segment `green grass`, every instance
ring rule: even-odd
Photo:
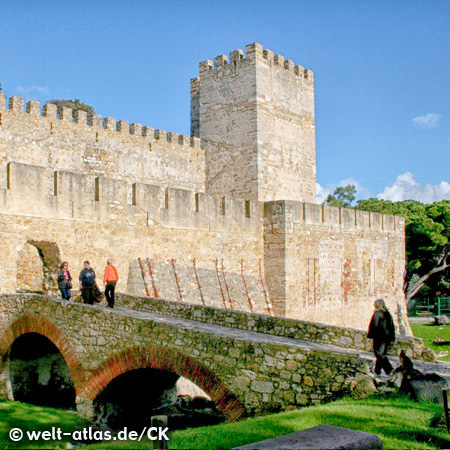
[[[174,432],[168,448],[177,449],[227,449],[286,434],[323,424],[338,426],[371,433],[378,435],[383,442],[384,448],[395,449],[417,449],[450,448],[450,437],[445,430],[429,428],[432,418],[443,413],[440,405],[426,402],[416,403],[403,396],[376,396],[361,401],[348,398],[324,405],[313,406],[288,412],[247,419],[243,421]],[[126,444],[112,445],[98,444],[86,447],[90,449],[101,448],[127,448],[142,449],[146,447],[136,442],[130,442]]]
[[[438,359],[441,361],[450,361],[450,345],[438,345],[431,343],[435,337],[441,337],[446,341],[450,341],[450,325],[439,326],[432,323],[421,323],[413,322],[415,323],[410,323],[414,336],[418,337],[423,339],[425,345],[429,348],[433,350],[437,354],[442,351],[449,352],[449,355]]]
[[[41,440],[37,441],[29,441],[26,437],[22,441],[14,442],[9,439],[9,431],[14,428],[20,428],[25,433],[28,431],[50,431],[52,427],[58,427],[62,429],[62,432],[70,432],[74,431],[76,427],[83,427],[87,425],[86,421],[78,417],[74,411],[70,412],[63,410],[36,406],[18,402],[13,402],[5,400],[0,400],[0,449],[17,449],[26,448],[30,449],[49,448],[55,448],[64,441],[57,442]]]
[[[416,403],[403,396],[394,395],[389,397],[377,396],[362,400],[347,398],[328,404],[309,407],[278,414],[267,415],[238,422],[185,430],[174,432],[169,447],[175,449],[226,449],[290,433],[322,424],[328,424],[376,434],[383,442],[385,449],[427,449],[450,448],[450,435],[442,429],[430,428],[431,419],[443,413],[440,405],[426,402]],[[8,437],[9,429],[16,427],[31,430],[47,430],[56,425],[67,431],[72,431],[78,426],[86,424],[74,414],[49,408],[41,408],[16,402],[2,401],[0,405],[0,448],[56,448],[56,443],[50,442],[31,443],[25,440],[16,444],[11,442]],[[109,442],[82,447],[86,449],[106,448],[111,449],[142,449],[151,448],[151,442]],[[64,444],[60,444],[60,448],[64,448]]]

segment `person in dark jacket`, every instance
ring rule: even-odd
[[[392,373],[393,368],[387,357],[387,353],[390,345],[393,345],[395,340],[395,329],[392,316],[387,309],[383,299],[379,299],[374,302],[375,311],[370,322],[368,334],[368,338],[373,339],[373,345],[374,353],[376,357],[375,372],[378,375],[382,374],[381,373],[382,368],[388,375]]]
[[[60,270],[57,277],[58,287],[60,290],[63,300],[70,300],[71,296],[72,278],[68,269],[68,262],[63,262],[60,266]]]
[[[96,276],[94,270],[90,266],[90,261],[84,261],[84,269],[80,273],[79,278],[81,294],[82,294],[83,302],[87,304],[94,304],[95,299],[96,279],[95,281]]]

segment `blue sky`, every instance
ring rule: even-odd
[[[44,1],[0,0],[0,79],[4,93],[42,101],[63,98],[78,98],[95,107],[98,114],[189,135],[189,79],[198,75],[198,62],[256,42],[314,71],[316,88],[316,130],[318,194],[324,195],[340,184],[356,183],[361,198],[380,195],[395,200],[414,198],[428,202],[450,197],[450,1],[378,0],[212,1]]]

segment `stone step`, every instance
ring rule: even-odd
[[[235,449],[383,449],[383,444],[379,437],[369,433],[324,424],[318,426],[289,434],[238,447]]]

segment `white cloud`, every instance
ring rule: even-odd
[[[322,204],[329,194],[331,194],[331,189],[329,188],[323,187],[318,183],[316,181],[316,203],[318,204]]]
[[[46,86],[39,86],[33,85],[24,87],[20,85],[15,88],[15,93],[28,97],[37,96],[45,96],[49,95],[50,91],[50,89]]]
[[[439,123],[442,116],[440,114],[428,113],[427,114],[413,118],[412,120],[413,124],[419,128],[426,129],[435,128],[439,126]]]
[[[392,185],[385,188],[383,192],[377,195],[378,198],[392,201],[415,200],[425,203],[431,203],[445,199],[450,199],[450,183],[445,181],[435,185],[428,184],[424,186],[420,184],[414,179],[414,175],[410,172],[406,172],[398,176],[396,180]]]

